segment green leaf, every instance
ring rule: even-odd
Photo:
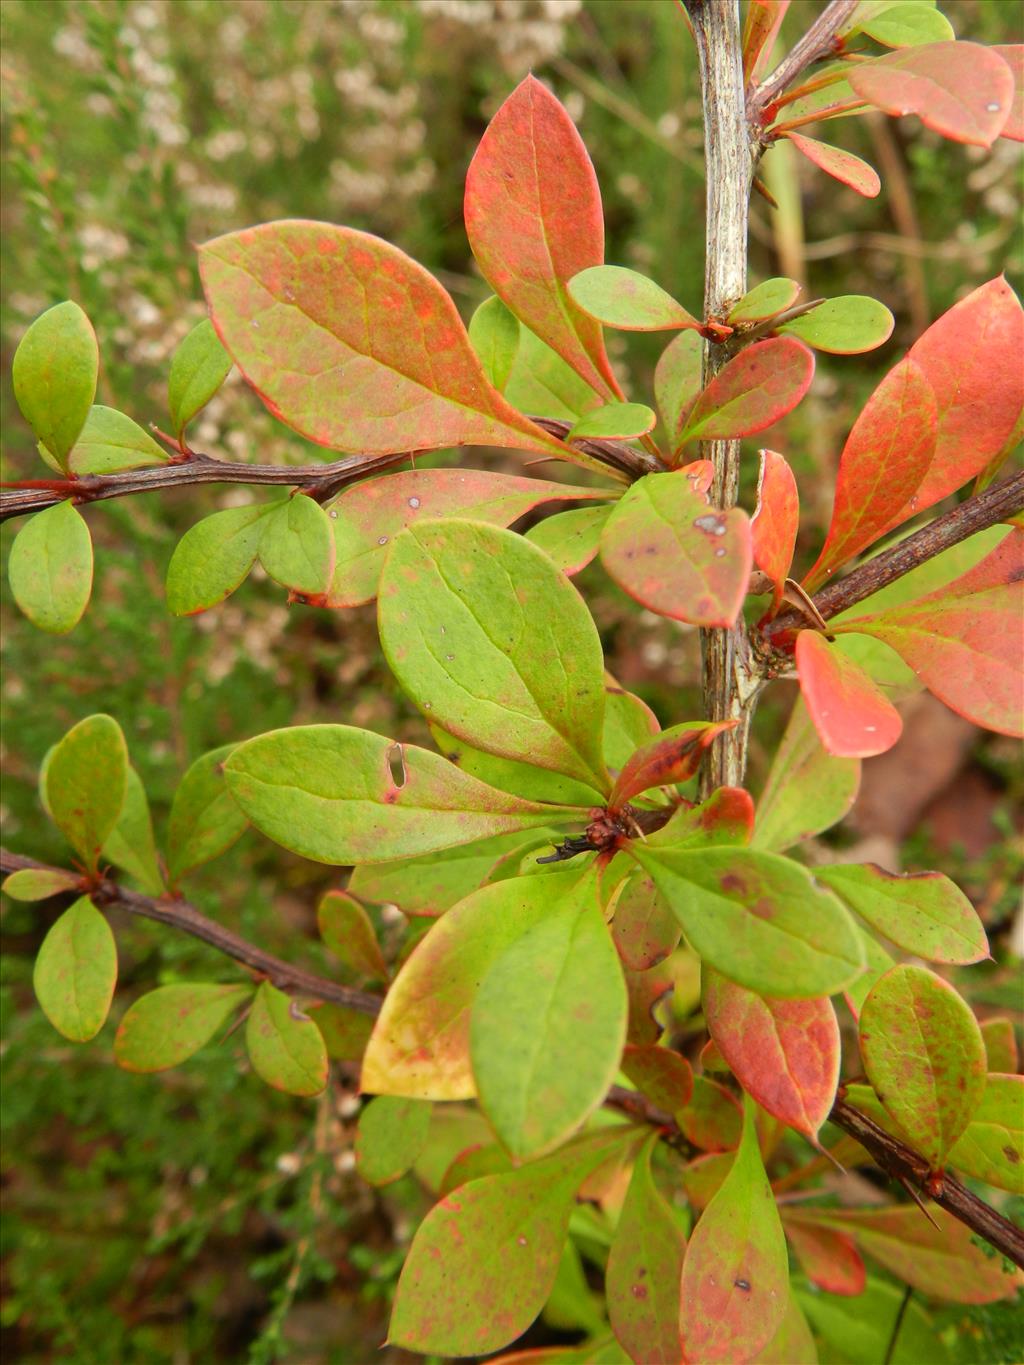
[[[872,350],[884,344],[893,331],[894,319],[889,309],[870,296],[848,295],[827,300],[817,307],[779,327],[779,334],[796,336],[816,349],[837,354],[857,354]]]
[[[873,987],[862,1008],[859,1021],[860,1049],[865,1072],[889,1115],[934,1170],[941,1167],[949,1151],[969,1123],[985,1091],[987,1062],[984,1042],[972,1011],[950,984],[926,969],[903,963],[892,968]]]
[[[612,510],[610,506],[592,506],[564,511],[545,518],[527,531],[525,538],[543,550],[562,572],[572,576],[588,565],[597,555],[602,531]]]
[[[196,614],[225,600],[241,584],[255,562],[263,530],[262,519],[277,508],[278,503],[229,508],[205,518],[190,529],[175,548],[167,571],[166,592],[169,611],[179,616]]]
[[[50,1022],[65,1038],[85,1043],[97,1035],[106,1020],[117,979],[117,955],[115,942],[107,921],[87,897],[81,897],[57,920],[46,935],[35,962],[33,984],[37,1000]]]
[[[904,0],[898,4],[894,4],[861,23],[860,30],[888,48],[899,48],[929,43],[955,40],[955,33],[948,19],[932,4]]]
[[[445,913],[418,944],[400,970],[385,999],[364,1058],[360,1085],[361,1091],[437,1100],[470,1098],[477,1092],[470,1064],[470,1014],[478,987],[493,964],[523,935],[544,921],[553,902],[571,897],[582,876],[579,868],[568,868],[543,877],[516,877],[480,888]]]
[[[217,857],[233,844],[247,828],[248,822],[230,792],[224,774],[224,764],[236,746],[228,743],[196,759],[185,773],[174,794],[168,824],[168,866],[171,877],[176,881],[189,871]]]
[[[476,307],[468,327],[469,340],[491,384],[501,393],[505,391],[520,344],[520,324],[514,315],[495,294]]]
[[[565,1141],[601,1103],[616,1074],[626,1036],[627,998],[622,971],[598,903],[595,879],[590,874],[559,895],[549,888],[547,915],[505,948],[482,978],[472,1009],[470,1036],[472,1067],[482,1109],[512,1157],[522,1159],[543,1154]],[[549,877],[537,879],[550,888]]]
[[[743,1135],[730,1171],[704,1211],[690,1239],[683,1265],[680,1330],[685,1359],[703,1362],[731,1362],[750,1359],[773,1339],[786,1314],[789,1299],[788,1260],[783,1229],[758,1149],[753,1101],[745,1100]]]
[[[104,843],[102,852],[104,857],[129,874],[145,894],[160,896],[166,889],[155,846],[149,807],[144,787],[134,767],[128,766],[126,778],[125,802],[118,822]]]
[[[373,1027],[373,1019],[368,1014],[333,1004],[310,1006],[310,1013],[323,1036],[329,1057],[339,1060],[358,1063],[362,1058]]]
[[[650,1170],[651,1155],[659,1139],[655,1132],[645,1143],[638,1154],[608,1260],[605,1281],[609,1319],[617,1337],[634,1361],[643,1361],[647,1365],[678,1365],[680,1358],[679,1329],[681,1278],[686,1241],[678,1221],[657,1189]]]
[[[323,1038],[313,1019],[300,1010],[294,1000],[265,980],[258,988],[246,1025],[246,1045],[253,1068],[262,1079],[274,1088],[300,1096],[313,1096],[322,1092],[327,1084],[329,1062]]]
[[[644,435],[653,429],[657,419],[653,410],[642,404],[623,402],[611,402],[586,413],[577,420],[566,435],[566,442],[590,438],[625,440]]]
[[[511,1171],[473,1179],[442,1199],[420,1224],[403,1266],[390,1323],[388,1344],[436,1356],[480,1356],[499,1349],[523,1333],[541,1311],[555,1282],[577,1189],[589,1175],[622,1145],[635,1140],[633,1129],[622,1127],[593,1134],[551,1156]]]
[[[857,977],[863,965],[863,951],[855,927],[840,901],[817,885],[808,870],[778,855],[734,847],[679,849],[668,847],[648,848],[637,842],[630,851],[657,884],[679,921],[692,947],[723,975],[756,992],[792,999],[832,994]]]
[[[78,475],[104,474],[167,463],[169,456],[148,433],[124,413],[104,405],[96,405],[91,408],[67,461],[68,470]]]
[[[490,786],[528,800],[590,807],[596,797],[592,786],[548,769],[486,753],[449,734],[437,725],[430,725],[431,735],[440,752],[462,771]]]
[[[285,847],[315,861],[341,865],[388,861],[402,855],[416,855],[501,833],[544,825],[559,817],[575,819],[583,812],[538,805],[497,791],[463,773],[436,754],[349,726],[319,725],[275,730],[236,747],[223,768],[232,794],[245,816],[262,832]]]
[[[754,1365],[818,1365],[819,1358],[815,1341],[805,1317],[795,1298],[790,1297],[786,1313],[776,1334],[754,1359]],[[939,1360],[933,1360],[930,1365],[940,1365]]]
[[[889,1355],[889,1365],[950,1365],[953,1360],[934,1318],[915,1297],[904,1301],[904,1287],[871,1277],[861,1295],[849,1298],[798,1289],[799,1302],[828,1350],[823,1359],[836,1365],[877,1365]],[[783,1358],[782,1365],[789,1365],[789,1358]]]
[[[765,320],[791,307],[796,301],[801,289],[799,282],[783,277],[773,277],[762,282],[743,296],[727,315],[726,321],[731,325],[742,323],[753,323]]]
[[[93,572],[93,547],[87,525],[71,501],[62,501],[30,518],[18,532],[11,549],[8,566],[11,589],[18,606],[36,627],[54,634],[68,634],[81,619],[91,595]]]
[[[161,1071],[180,1065],[207,1044],[241,1004],[253,995],[253,987],[245,984],[181,983],[161,987],[139,997],[123,1016],[114,1040],[114,1055],[118,1065],[129,1071],[144,1073]]]
[[[97,340],[90,321],[78,304],[68,301],[51,307],[32,323],[17,346],[12,365],[12,383],[18,406],[38,439],[55,458],[62,469],[84,425],[95,397],[99,359]]]
[[[989,1074],[984,1094],[968,1125],[948,1154],[948,1163],[968,1175],[1020,1196],[1024,1196],[1024,1077],[1017,1075]]]
[[[413,1166],[426,1142],[431,1119],[432,1105],[413,1099],[380,1096],[371,1100],[360,1113],[355,1143],[356,1168],[365,1181],[373,1185],[382,1186],[397,1180]]]
[[[627,1045],[622,1058],[622,1070],[629,1080],[658,1108],[669,1114],[674,1114],[688,1105],[693,1097],[694,1077],[689,1061],[669,1048],[656,1045],[646,1046]]]
[[[581,271],[569,281],[568,292],[578,306],[588,315],[605,325],[623,330],[647,332],[688,328],[697,329],[702,325],[669,294],[653,281],[631,269],[607,265],[599,265]]]
[[[996,1016],[982,1021],[980,1025],[986,1048],[988,1073],[996,1072],[1012,1074],[1018,1072],[1020,1059],[1014,1022],[1010,1017]]]
[[[866,930],[857,925],[865,956],[866,964],[861,974],[844,988],[844,997],[855,1019],[859,1017],[860,1012],[870,991],[881,977],[893,966],[893,959],[889,952]]]
[[[218,391],[231,369],[232,360],[220,341],[210,320],[205,318],[189,332],[176,349],[172,360],[168,382],[168,406],[175,434],[180,440],[188,424]]]
[[[931,961],[960,964],[979,962],[989,955],[988,939],[983,925],[967,897],[948,877],[936,872],[895,875],[873,864],[862,865],[842,864],[815,868],[815,877],[833,889],[860,917],[899,948]]]
[[[360,903],[352,896],[340,891],[329,891],[321,899],[317,908],[317,921],[320,934],[327,948],[357,976],[373,980],[387,980],[389,974],[371,921]]]
[[[97,714],[84,719],[71,729],[54,748],[46,764],[45,780],[48,808],[55,823],[90,869],[95,870],[104,844],[119,820],[126,799],[128,758],[124,736],[117,722],[107,715]]]
[[[780,745],[776,751],[757,809],[757,819],[753,839],[755,846],[775,851],[781,851],[831,827],[844,817],[855,801],[860,783],[861,759],[832,757],[823,747],[802,698],[797,697]]]
[[[412,526],[395,539],[381,579],[379,615],[381,640],[388,662],[406,692],[434,722],[480,749],[576,777],[603,794],[610,786],[600,747],[605,702],[601,645],[596,628],[580,595],[542,552],[509,531],[470,521],[436,521]]]
[[[809,387],[814,373],[814,356],[800,340],[778,336],[746,346],[713,377],[697,398],[678,437],[679,446],[695,440],[733,439],[757,433],[772,425],[797,406]]]
[[[675,1116],[684,1136],[697,1147],[716,1154],[731,1151],[739,1144],[742,1130],[742,1110],[733,1093],[717,1082],[701,1074],[693,1077],[693,1090],[690,1100]]]
[[[1,890],[13,900],[25,902],[32,902],[44,900],[56,895],[75,890],[80,880],[76,875],[56,869],[34,869],[30,868],[14,871],[4,880]]]
[[[263,519],[258,551],[261,564],[272,579],[300,594],[313,596],[325,593],[330,585],[335,565],[335,543],[331,522],[323,508],[311,497],[300,493],[291,497]]]
[[[571,421],[585,412],[602,405],[602,397],[550,347],[526,327],[521,325],[518,351],[503,394],[513,406],[527,413],[542,413],[547,416]]]
[[[655,370],[654,387],[658,411],[667,433],[673,456],[678,455],[683,441],[682,435],[691,410],[701,392],[704,343],[699,333],[692,331],[683,331],[673,338],[660,357]]]

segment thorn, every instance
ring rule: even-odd
[[[904,1177],[898,1175],[896,1178],[917,1205],[923,1214],[936,1230],[942,1232],[938,1224],[927,1208],[919,1193],[909,1181]]]
[[[760,178],[755,177],[753,181],[753,187],[769,204],[773,208],[778,209],[779,205],[777,201]]]

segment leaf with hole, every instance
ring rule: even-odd
[[[21,338],[12,361],[11,381],[18,406],[43,447],[51,454],[61,469],[67,469],[67,459],[83,428],[95,398],[99,361],[98,345],[92,324],[77,303],[66,301],[51,307],[33,322]]]
[[[569,281],[568,290],[572,299],[583,312],[601,324],[622,330],[648,332],[701,327],[701,323],[655,282],[632,269],[608,265],[597,265],[582,271]]]
[[[114,1041],[114,1055],[118,1065],[129,1071],[145,1073],[161,1071],[180,1065],[203,1048],[253,994],[253,986],[246,984],[182,983],[160,987],[138,998],[121,1019]]]
[[[370,1185],[383,1186],[392,1183],[406,1173],[415,1163],[426,1142],[432,1113],[432,1105],[419,1100],[386,1096],[379,1096],[370,1100],[360,1112],[355,1141],[356,1170]]]
[[[328,1077],[328,1057],[323,1038],[313,1019],[304,1013],[293,999],[264,980],[258,988],[247,1019],[245,1037],[248,1054],[254,1070],[270,1086],[290,1094],[306,1097],[317,1095],[325,1089]]]
[[[207,318],[198,323],[180,342],[172,359],[168,381],[168,406],[174,432],[180,441],[188,424],[210,401],[221,387],[232,367],[232,361],[217,335],[212,322]]]
[[[87,1042],[97,1035],[106,1020],[117,979],[117,954],[113,935],[105,917],[83,896],[61,915],[48,932],[37,955],[33,971],[33,985],[38,1002],[49,1021],[64,1037],[76,1042]]]
[[[45,772],[46,805],[51,817],[89,869],[95,871],[104,843],[117,824],[125,804],[127,784],[128,756],[124,737],[119,725],[109,715],[95,714],[73,726],[48,755]]]
[[[916,114],[927,127],[955,141],[989,148],[999,135],[1009,115],[1014,92],[1013,74],[999,55],[976,43],[939,41],[901,49],[850,68],[848,80],[855,94],[888,114],[896,116]]]
[[[176,616],[193,615],[220,603],[233,593],[246,577],[256,560],[263,529],[263,519],[281,506],[279,500],[271,503],[230,508],[204,518],[190,529],[176,546],[167,570],[166,593],[168,608]]]
[[[802,630],[797,637],[795,657],[803,700],[825,750],[831,755],[848,758],[863,758],[886,752],[897,742],[902,731],[902,721],[898,712],[871,677],[840,649],[814,630]]]
[[[110,407],[95,405],[91,409],[67,459],[67,470],[76,475],[98,475],[167,463],[168,455],[141,427],[125,414]]]
[[[755,434],[773,425],[796,407],[809,388],[814,372],[813,353],[797,338],[780,336],[757,342],[743,349],[719,371],[702,391],[690,411],[679,437],[680,445],[696,440],[734,439]]]
[[[48,633],[61,635],[69,633],[82,617],[90,599],[93,579],[93,545],[87,525],[71,501],[67,499],[34,515],[20,528],[11,548],[8,564],[8,574],[12,593],[19,607],[32,623]]]

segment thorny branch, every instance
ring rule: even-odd
[[[816,61],[834,54],[837,33],[857,7],[858,0],[832,0],[775,70],[755,89],[748,103],[748,115],[754,125],[759,123],[767,107],[795,81],[801,73]]]

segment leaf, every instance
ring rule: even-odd
[[[883,753],[894,746],[902,731],[902,721],[897,710],[865,672],[824,636],[811,629],[798,633],[795,654],[802,697],[825,750],[836,757],[861,758]]]
[[[742,1107],[733,1094],[719,1083],[701,1075],[693,1077],[693,1091],[689,1102],[674,1116],[687,1139],[696,1146],[714,1153],[729,1152],[739,1144],[742,1130]]]
[[[949,1151],[968,1124],[985,1091],[986,1057],[983,1039],[973,1013],[950,984],[926,969],[905,963],[890,969],[873,987],[862,1008],[859,1021],[860,1049],[865,1072],[886,1110],[933,1170],[941,1167]]]
[[[1022,608],[1022,582],[1024,578],[1024,531],[1015,529],[978,565],[948,585],[911,602],[888,609],[878,616],[848,618],[835,630],[863,632],[890,645],[937,697],[960,714],[984,728],[1019,736],[1022,732],[1020,661],[1024,644],[1024,612]]]
[[[815,868],[815,877],[833,889],[860,917],[894,944],[912,954],[934,962],[966,964],[982,961],[990,954],[984,926],[967,897],[949,878],[938,872],[894,874],[874,865],[841,864]]]
[[[499,393],[505,391],[520,344],[520,323],[497,295],[492,295],[476,308],[470,320],[468,331],[470,342],[483,367],[487,379]]]
[[[21,338],[12,361],[11,381],[18,406],[40,443],[51,453],[62,470],[83,428],[95,398],[99,359],[97,340],[91,322],[77,303],[66,301],[51,307],[33,322]]]
[[[678,848],[717,845],[745,845],[750,842],[754,820],[754,806],[749,794],[741,788],[722,787],[715,790],[707,800],[694,807],[681,806],[663,828],[648,836],[646,841],[649,846]]]
[[[671,1115],[687,1106],[693,1097],[695,1079],[689,1063],[684,1057],[668,1048],[655,1045],[645,1046],[627,1045],[622,1056],[622,1070],[631,1082],[658,1108]]]
[[[948,1163],[967,1175],[1020,1196],[1024,1195],[1024,1078],[1018,1075],[990,1074],[987,1079],[985,1093],[966,1128],[948,1154]]]
[[[814,355],[802,342],[790,337],[775,337],[747,346],[725,365],[703,390],[689,413],[679,439],[681,444],[695,440],[733,439],[754,434],[772,425],[797,406],[810,386],[814,371]]]
[[[627,1040],[630,1045],[645,1046],[656,1044],[664,1028],[657,1010],[674,988],[674,981],[666,965],[662,964],[649,970],[638,972],[626,971],[625,976],[629,1002],[629,1013]]]
[[[467,744],[435,725],[431,725],[431,735],[439,751],[462,771],[494,788],[529,800],[590,807],[596,798],[593,786],[544,768],[492,755]]]
[[[605,1284],[609,1319],[617,1338],[632,1359],[650,1365],[679,1365],[682,1358],[679,1334],[680,1284],[686,1241],[677,1220],[657,1188],[650,1170],[650,1157],[659,1137],[653,1133],[640,1149],[619,1218],[606,1269]]]
[[[317,909],[318,930],[326,946],[341,962],[358,976],[373,980],[388,980],[389,973],[371,921],[360,903],[353,896],[334,890],[326,893],[319,902]]]
[[[163,464],[168,460],[167,454],[147,433],[130,418],[116,409],[96,404],[91,409],[67,459],[67,469],[75,475],[104,474]]]
[[[994,1017],[981,1021],[980,1026],[986,1049],[988,1072],[1009,1073],[1018,1073],[1020,1059],[1013,1019],[1005,1017]],[[9,878],[4,884],[4,890],[13,878]]]
[[[1024,45],[996,45],[991,46],[990,50],[999,54],[1009,65],[1014,76],[1015,88],[1009,116],[1001,131],[1001,136],[1019,142],[1024,140]]]
[[[652,430],[657,420],[654,411],[643,404],[620,402],[612,402],[591,410],[578,418],[564,438],[568,442],[594,438],[603,439],[626,440],[645,435]]]
[[[90,599],[93,576],[93,547],[88,527],[71,501],[66,499],[32,516],[19,531],[10,550],[8,572],[12,593],[20,609],[35,626],[50,633],[62,635],[70,632],[82,617]]]
[[[114,1040],[114,1055],[118,1065],[129,1071],[146,1073],[161,1071],[180,1065],[206,1045],[243,1003],[253,995],[253,988],[246,984],[181,983],[161,987],[139,997],[123,1016]]]
[[[180,442],[187,425],[209,402],[221,387],[232,367],[231,358],[221,343],[210,319],[203,319],[180,342],[172,359],[168,381],[168,406],[174,432]]]
[[[128,765],[127,749],[122,731],[116,721],[104,714],[96,714],[85,719],[69,730],[48,756],[45,779],[47,807],[53,820],[91,871],[96,870],[103,845],[116,825],[125,803]]]
[[[888,373],[871,396],[851,430],[840,459],[832,518],[824,547],[802,586],[812,594],[835,570],[877,539],[921,482],[934,455],[937,417],[936,401],[930,384],[921,369],[909,355]]]
[[[612,938],[624,967],[631,971],[643,972],[664,960],[678,945],[680,930],[676,919],[651,879],[636,869],[622,884],[614,901],[614,917],[612,921]]]
[[[500,107],[481,139],[467,173],[464,209],[466,229],[473,255],[489,285],[526,327],[553,349],[603,398],[620,397],[605,351],[600,325],[579,309],[568,292],[568,282],[586,268],[602,264],[604,251],[603,213],[597,179],[585,147],[568,113],[553,94],[531,75],[526,77]]]
[[[525,535],[526,539],[543,550],[562,572],[572,577],[587,566],[598,554],[601,534],[612,509],[608,505],[572,509],[546,517],[528,530]]]
[[[360,1087],[362,1091],[436,1100],[470,1098],[477,1092],[470,1066],[470,1012],[479,983],[508,946],[545,918],[553,901],[570,896],[580,879],[580,870],[571,868],[541,877],[517,877],[479,888],[446,912],[415,947],[389,989],[365,1054]]]
[[[844,998],[849,1009],[855,1020],[859,1019],[860,1013],[864,1002],[874,985],[893,966],[893,959],[889,952],[869,933],[858,926],[866,961],[865,968],[859,977],[844,988]]]
[[[948,19],[932,5],[921,3],[908,3],[904,0],[899,4],[893,4],[867,20],[860,26],[863,31],[882,45],[892,48],[899,48],[927,43],[953,41],[955,37],[954,31]]]
[[[125,802],[117,823],[103,845],[102,856],[127,872],[147,895],[160,896],[166,889],[155,846],[149,806],[144,787],[134,767],[129,765],[126,776]]]
[[[372,1030],[373,1019],[365,1013],[332,1004],[310,1006],[310,1013],[322,1035],[329,1058],[356,1063],[361,1061]]]
[[[672,473],[647,475],[632,485],[611,513],[601,538],[601,558],[608,572],[630,596],[657,614],[703,626],[731,626],[739,614],[748,587],[752,558],[748,517],[741,509],[732,508],[724,512],[708,507],[706,497],[695,491],[680,470]]]
[[[521,412],[543,414],[547,416],[571,421],[589,410],[602,405],[603,394],[598,393],[548,345],[527,328],[521,325],[519,347],[504,391],[506,399]]]
[[[313,1019],[301,1011],[294,1000],[264,980],[257,990],[246,1024],[246,1046],[254,1071],[269,1085],[290,1094],[307,1097],[321,1093],[328,1082],[328,1058],[324,1041]]]
[[[223,765],[235,746],[229,743],[197,758],[185,773],[174,794],[168,824],[168,866],[171,877],[175,882],[188,872],[220,855],[238,839],[248,826],[248,822],[228,789]]]
[[[400,250],[371,234],[318,221],[287,220],[223,235],[199,247],[200,269],[214,327],[242,374],[274,415],[317,444],[369,455],[481,444],[558,453],[564,448],[512,408],[488,382],[451,298],[430,274]]]
[[[786,1314],[789,1297],[788,1264],[784,1233],[758,1150],[752,1103],[746,1101],[742,1139],[729,1173],[701,1216],[687,1246],[682,1275],[681,1337],[685,1359],[695,1365],[749,1359],[771,1341]]]
[[[894,317],[887,307],[869,296],[849,295],[826,300],[814,309],[780,326],[778,334],[796,336],[816,349],[837,354],[857,354],[876,349],[890,337],[894,326]]]
[[[913,1203],[895,1207],[836,1211],[818,1215],[821,1220],[852,1234],[860,1247],[904,1283],[926,1295],[958,1303],[989,1303],[1013,1296],[1024,1279],[1019,1271],[1006,1273],[999,1258],[986,1253],[969,1227],[935,1205],[929,1207],[930,1222]]]
[[[245,578],[255,562],[263,529],[262,519],[279,508],[280,502],[233,507],[204,518],[189,530],[175,548],[168,567],[166,583],[168,609],[176,616],[192,615],[210,608],[229,597]]]
[[[796,301],[801,289],[799,282],[783,277],[773,277],[763,281],[745,294],[729,312],[726,321],[731,325],[763,321],[791,307]]]
[[[880,193],[881,181],[875,169],[861,158],[843,149],[793,131],[783,134],[797,149],[801,154],[831,177],[848,186],[863,197],[874,198]],[[804,335],[795,330],[794,335]],[[893,327],[890,319],[890,332]],[[786,331],[794,330],[786,327]]]
[[[787,1238],[800,1264],[810,1280],[826,1293],[854,1297],[861,1295],[866,1287],[866,1273],[864,1264],[851,1236],[813,1221],[803,1221],[798,1210],[783,1213],[783,1225]]]
[[[660,357],[655,370],[654,387],[659,414],[667,432],[673,455],[677,455],[683,442],[683,434],[690,412],[701,391],[704,342],[698,332],[683,331],[671,341]]]
[[[769,449],[761,449],[756,509],[751,522],[753,563],[771,579],[773,591],[772,611],[776,612],[781,604],[785,581],[790,572],[799,526],[799,496],[795,479],[790,466],[783,456]]]
[[[804,998],[834,993],[859,973],[863,953],[854,927],[841,903],[816,885],[807,869],[776,855],[739,848],[649,849],[635,843],[632,854],[653,879],[675,913],[693,949],[726,976],[749,989],[786,998]]]
[[[755,1358],[755,1365],[818,1365],[819,1358],[815,1341],[802,1310],[794,1298],[790,1296],[786,1312],[776,1334]]]
[[[1005,125],[1013,98],[1013,78],[1004,61],[987,48],[970,42],[935,42],[899,50],[850,68],[848,80],[855,94],[892,116],[918,114],[925,126],[957,142],[990,147]]]
[[[258,553],[261,564],[271,578],[299,594],[312,596],[325,593],[331,584],[335,566],[335,544],[331,521],[322,507],[311,497],[298,493],[276,507],[262,520]]]
[[[617,810],[636,797],[652,788],[684,782],[696,773],[704,754],[717,736],[733,727],[734,722],[684,722],[668,729],[634,752],[623,766],[616,779],[608,800],[609,809]]]
[[[789,5],[789,0],[752,0],[747,8],[742,39],[743,70],[744,86],[759,83],[771,58],[777,36]]]
[[[32,902],[44,900],[56,895],[63,894],[78,889],[80,878],[74,874],[56,869],[38,868],[27,868],[15,871],[8,875],[2,884],[2,891],[12,899],[21,902]]]
[[[710,1035],[743,1088],[764,1110],[813,1140],[830,1112],[838,1083],[841,1047],[839,1028],[834,1009],[827,997],[799,1000],[769,999],[727,980],[712,968],[705,967],[702,972],[704,1011]]]
[[[117,979],[117,954],[113,935],[104,916],[83,896],[64,912],[48,931],[37,956],[33,972],[33,985],[37,999],[44,1013],[56,1030],[71,1041],[87,1042],[97,1035],[106,1020]]]
[[[815,1292],[797,1291],[799,1302],[822,1340],[826,1353],[822,1358],[828,1361],[842,1361],[857,1365],[877,1365],[890,1353],[890,1365],[952,1365],[953,1360],[935,1319],[913,1294],[905,1303],[905,1286],[870,1277],[863,1293],[852,1301]]]
[[[542,552],[512,533],[477,522],[444,521],[419,524],[396,538],[381,578],[379,616],[381,642],[389,664],[406,693],[445,730],[481,749],[578,778],[600,794],[609,788],[601,747],[605,698],[601,645],[594,623],[579,593]]]
[[[589,1173],[633,1135],[629,1128],[595,1134],[547,1158],[512,1171],[473,1179],[442,1199],[420,1224],[404,1263],[391,1316],[388,1344],[429,1355],[482,1355],[499,1349],[521,1335],[541,1311],[555,1282],[577,1189]]]
[[[356,1170],[371,1185],[384,1186],[397,1180],[412,1167],[426,1143],[431,1118],[432,1106],[421,1101],[381,1095],[369,1101],[360,1112],[355,1142]]]
[[[701,327],[701,323],[655,282],[631,269],[608,265],[597,265],[584,270],[570,280],[568,286],[569,295],[583,312],[600,323],[623,330],[647,332]]]
[[[231,794],[247,818],[264,834],[304,857],[336,865],[387,861],[401,855],[412,856],[504,832],[541,826],[557,816],[557,809],[526,802],[485,786],[429,751],[348,726],[318,725],[275,730],[236,747],[223,766]]]
[[[481,978],[471,1014],[470,1041],[472,1068],[482,1109],[506,1149],[516,1160],[542,1155],[564,1142],[602,1102],[618,1069],[626,1037],[627,996],[621,968],[597,901],[595,879],[588,875],[560,895],[549,890],[547,915],[504,948]]]
[[[376,597],[381,570],[392,540],[404,527],[441,517],[456,517],[506,526],[547,501],[582,501],[619,495],[619,489],[583,488],[530,478],[463,469],[410,470],[353,484],[331,506],[328,514],[333,523],[337,560],[326,604],[333,607],[359,605]]]

